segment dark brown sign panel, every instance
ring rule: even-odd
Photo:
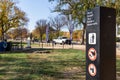
[[[116,42],[115,41],[116,37],[116,13],[115,9],[111,8],[101,7],[95,7],[94,9],[90,10],[87,11],[87,19],[86,24],[87,22],[86,35],[86,80],[116,80]]]

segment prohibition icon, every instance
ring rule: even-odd
[[[97,72],[96,68],[94,64],[90,64],[88,67],[88,71],[90,75],[94,77],[95,76]]]
[[[95,49],[94,48],[90,48],[88,52],[88,56],[91,61],[95,61],[97,57],[97,54]]]

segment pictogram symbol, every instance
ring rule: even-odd
[[[91,61],[95,61],[97,57],[97,54],[95,49],[94,48],[90,48],[88,51],[88,56]]]
[[[89,33],[88,38],[89,41],[88,42],[89,44],[94,45],[96,44],[96,33]]]
[[[95,76],[97,72],[96,68],[94,64],[90,64],[88,67],[88,71],[90,75],[94,77]]]

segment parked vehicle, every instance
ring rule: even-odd
[[[67,39],[69,40],[66,40],[65,44],[67,44],[71,45],[72,41],[71,43],[71,40]]]
[[[39,40],[38,39],[34,39],[34,40],[31,41],[33,42],[39,42]]]
[[[66,37],[58,37],[57,39],[53,39],[53,42],[56,44],[71,44],[71,40],[70,40]]]

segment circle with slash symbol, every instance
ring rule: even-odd
[[[97,57],[97,54],[95,49],[94,48],[90,48],[88,52],[88,56],[91,61],[95,61]]]
[[[94,77],[95,76],[97,72],[96,67],[94,64],[90,64],[88,67],[88,71],[90,75]]]

